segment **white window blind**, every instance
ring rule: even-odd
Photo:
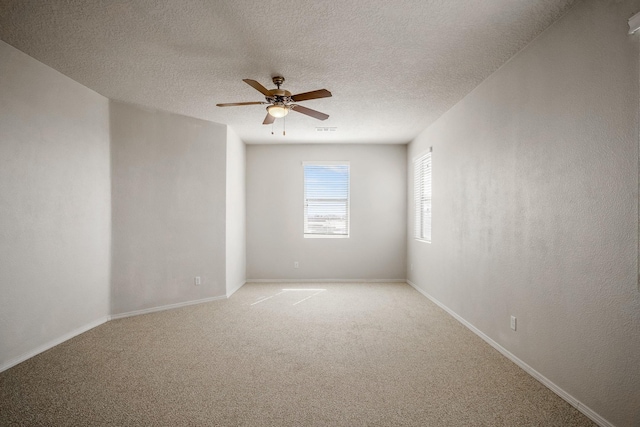
[[[432,188],[431,151],[414,160],[414,196],[415,208],[414,237],[419,240],[431,242],[432,197]]]
[[[349,201],[350,167],[348,162],[304,162],[304,237],[349,237]]]

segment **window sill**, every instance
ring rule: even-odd
[[[304,238],[349,238],[349,235],[331,235],[311,234],[304,234]]]

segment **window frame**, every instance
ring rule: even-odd
[[[428,243],[432,243],[432,220],[433,216],[432,207],[432,181],[433,177],[432,168],[432,147],[426,152],[424,152],[414,158],[413,164],[414,192],[414,225],[413,236],[416,241]],[[425,221],[428,217],[428,236],[425,232]],[[428,175],[428,185],[423,185],[425,182],[425,175]],[[424,203],[428,203],[428,216],[424,216],[427,210]]]
[[[350,236],[351,217],[350,212],[351,203],[350,199],[351,189],[351,169],[349,161],[302,161],[303,185],[303,238],[349,238]],[[307,204],[306,189],[305,168],[306,166],[346,166],[348,174],[347,179],[347,196],[345,200],[346,202],[346,234],[329,234],[307,233],[307,226],[308,222],[307,213]]]

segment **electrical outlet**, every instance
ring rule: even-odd
[[[295,269],[299,268],[299,263],[298,261],[294,261],[294,268],[297,268]]]
[[[413,271],[413,263],[411,263],[410,266],[410,270]]]
[[[512,330],[516,331],[517,325],[517,318],[515,316],[511,316],[510,321],[510,326]]]
[[[194,280],[194,284],[197,286],[201,285],[201,278],[200,276],[196,276]]]

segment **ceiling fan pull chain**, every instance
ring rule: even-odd
[[[283,117],[283,136],[286,136],[286,117],[287,116]]]

